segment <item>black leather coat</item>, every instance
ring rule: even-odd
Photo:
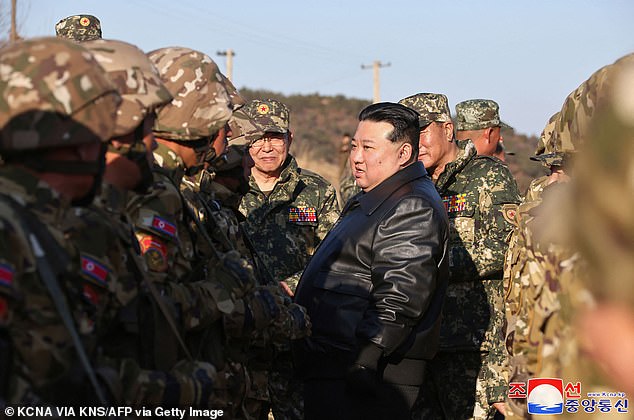
[[[295,345],[296,360],[304,377],[341,377],[350,365],[361,358],[370,359],[360,362],[374,368],[389,365],[398,365],[404,359],[431,359],[437,350],[441,310],[448,278],[447,244],[448,240],[448,221],[445,209],[433,183],[421,163],[417,162],[401,170],[368,192],[358,194],[350,199],[336,225],[325,238],[305,269],[296,291],[295,301],[306,307],[312,321],[312,335]]]

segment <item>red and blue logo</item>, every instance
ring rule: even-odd
[[[558,378],[536,378],[528,380],[528,391],[527,395],[528,411],[529,414],[562,414],[564,405],[563,384],[563,380]]]

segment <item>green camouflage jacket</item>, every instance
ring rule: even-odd
[[[503,340],[504,327],[502,268],[509,237],[513,226],[512,221],[520,199],[516,183],[507,166],[495,158],[478,155],[472,141],[458,141],[459,153],[453,162],[448,163],[436,182],[437,189],[445,204],[450,222],[450,280],[443,312],[443,320],[441,328],[441,351],[482,351],[487,352],[493,348],[496,341]],[[502,375],[504,356],[503,351],[496,360],[481,368],[479,380],[487,382],[486,390],[488,401],[502,401],[504,382]]]
[[[240,211],[247,219],[243,223],[245,233],[257,251],[257,256],[262,262],[269,274],[276,282],[283,281],[288,278],[302,271],[318,245],[339,217],[339,209],[335,189],[319,175],[299,168],[294,158],[289,155],[278,181],[268,197],[260,190],[252,175],[249,183],[250,189],[241,200]],[[294,291],[297,281],[291,281],[289,285]]]

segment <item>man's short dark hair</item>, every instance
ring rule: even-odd
[[[393,142],[406,142],[412,145],[414,158],[418,155],[419,133],[419,114],[415,111],[401,104],[388,102],[382,102],[370,105],[363,109],[359,115],[359,121],[387,122],[394,127],[393,131],[388,135],[387,139]]]

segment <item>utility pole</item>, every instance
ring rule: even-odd
[[[17,0],[12,0],[11,9],[11,19],[10,38],[9,36],[10,42],[14,42],[18,40],[17,30],[16,25],[16,18]]]
[[[389,62],[385,64],[375,59],[372,66],[366,65],[361,65],[361,69],[366,69],[373,68],[373,103],[380,102],[380,86],[379,69],[382,67],[388,67],[391,65]]]
[[[232,49],[228,49],[225,51],[217,51],[217,55],[220,56],[226,56],[226,75],[229,80],[233,82],[232,77],[233,59],[233,55],[234,57],[235,53]]]

